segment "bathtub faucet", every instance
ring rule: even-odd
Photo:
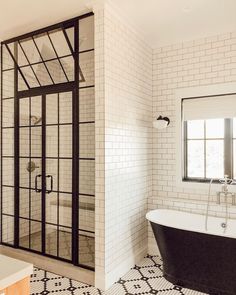
[[[236,196],[235,193],[229,192],[228,188],[229,187],[227,186],[235,182],[227,176],[229,175],[225,175],[223,179],[219,179],[219,181],[222,185],[222,189],[216,193],[217,195],[217,204],[221,204],[221,196],[223,196],[225,202],[228,202],[228,198],[231,198],[232,200],[232,205],[236,205],[236,199],[235,201]]]

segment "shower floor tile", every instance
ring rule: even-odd
[[[80,263],[89,266],[94,267],[95,255],[95,241],[94,237],[87,236],[83,235],[79,235],[79,259]],[[66,259],[71,260],[71,233],[64,231],[59,231],[59,256]],[[20,246],[24,248],[29,248],[29,239],[31,244],[31,249],[41,252],[41,232],[37,232],[30,235],[30,240],[28,235],[20,239]],[[46,253],[55,256],[57,255],[57,231],[52,231],[46,235]]]
[[[176,286],[170,283],[163,277],[162,270],[162,260],[157,256],[151,256],[149,255],[144,258],[142,262],[133,268],[116,283],[105,293],[93,287],[58,275],[36,268],[34,269],[34,273],[31,277],[31,295],[50,295],[54,294],[69,295],[142,295],[147,294],[176,295],[205,295],[207,294]]]

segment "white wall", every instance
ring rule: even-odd
[[[101,189],[101,194],[95,193],[102,198],[97,203],[100,208],[96,207],[97,211],[96,216],[97,220],[102,217],[102,211],[106,220],[99,220],[100,231],[105,231],[104,240],[97,246],[96,261],[101,264],[97,271],[103,272],[104,281],[100,287],[99,273],[96,273],[98,287],[107,288],[132,267],[136,261],[147,253],[147,223],[145,219],[145,215],[147,208],[147,198],[151,192],[151,128],[152,106],[152,50],[140,38],[138,34],[129,27],[125,20],[121,19],[112,7],[107,5],[101,15],[101,19],[95,22],[97,45],[101,49],[101,53],[96,46],[96,66],[100,64],[99,73],[104,75],[104,81],[97,75],[96,87],[97,106],[99,102],[105,104],[100,119],[103,130],[96,130],[100,140],[105,140],[105,154],[101,160],[100,165],[97,169],[96,182],[105,185],[103,189],[97,185],[97,189]],[[99,175],[100,168],[105,170],[105,175]],[[99,229],[95,229],[97,234]]]
[[[178,89],[193,87],[200,87],[204,85],[218,85],[231,82],[236,82],[236,32],[223,35],[200,39],[185,43],[176,44],[166,47],[155,49],[153,52],[153,120],[158,113],[169,117],[171,121],[170,126],[164,130],[159,130],[153,129],[153,186],[152,195],[148,201],[148,209],[163,208],[170,208],[178,210],[200,213],[205,213],[207,196],[206,190],[200,190],[197,188],[185,188],[176,186],[176,159],[181,155],[176,155],[176,139],[175,94]],[[215,215],[219,215],[224,214],[224,207],[216,205],[213,197],[211,203],[210,210],[210,214]],[[149,227],[149,250],[152,251],[155,244],[152,233]],[[230,211],[231,217],[236,217],[236,208],[231,206]]]

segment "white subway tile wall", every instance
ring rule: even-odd
[[[176,187],[176,142],[175,125],[176,121],[175,114],[175,98],[174,94],[177,89],[181,88],[206,85],[218,84],[230,82],[236,82],[236,32],[215,36],[172,45],[153,50],[153,120],[159,113],[169,117],[171,121],[170,125],[167,129],[161,130],[153,129],[153,187],[152,195],[148,200],[148,209],[167,208],[204,214],[206,212],[207,192],[197,189],[188,189]],[[212,196],[210,206],[210,215],[224,216],[225,208],[216,204],[214,196]],[[231,217],[236,218],[236,207],[230,206],[229,211]],[[149,226],[149,244],[153,245],[154,241],[152,232]]]
[[[104,10],[95,11],[95,44],[96,51],[95,55],[96,99],[96,174],[96,264],[96,285],[102,288],[106,288],[114,282],[117,278],[128,270],[140,254],[147,251],[147,224],[145,220],[145,214],[147,210],[147,199],[151,192],[151,155],[152,147],[151,142],[152,130],[151,126],[152,112],[152,51],[119,17],[111,6],[107,5]],[[101,276],[104,282],[98,281]]]

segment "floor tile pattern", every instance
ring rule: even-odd
[[[171,295],[202,295],[207,294],[176,286],[169,282],[163,277],[162,268],[162,262],[159,256],[148,256],[144,258],[142,262],[133,268],[106,292],[104,293],[93,287],[70,279],[59,276],[37,268],[34,269],[34,273],[31,277],[31,295],[50,295],[54,294],[69,295],[142,295],[146,294]]]

